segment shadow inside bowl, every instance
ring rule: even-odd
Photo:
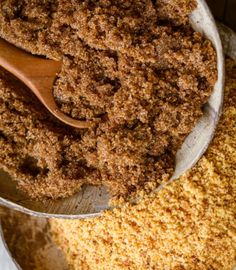
[[[80,192],[68,198],[55,200],[49,199],[42,201],[36,201],[28,198],[28,196],[16,188],[16,184],[13,180],[10,175],[2,170],[0,170],[0,203],[13,209],[27,213],[33,215],[38,215],[47,217],[51,217],[51,215],[55,215],[59,218],[69,217],[66,215],[70,215],[71,218],[85,218],[97,216],[103,210],[108,209],[109,195],[105,187],[87,186],[83,186]]]

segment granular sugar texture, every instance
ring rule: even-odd
[[[99,218],[75,221],[54,219],[50,221],[55,240],[64,252],[73,270],[127,270],[224,270],[232,270],[236,263],[236,105],[236,66],[232,60],[227,60],[227,72],[225,94],[225,107],[214,139],[208,150],[195,167],[188,172],[179,179],[173,182],[157,193],[142,200],[140,204],[134,206],[127,204],[121,208],[106,212]]]
[[[35,198],[50,197],[65,197],[74,193],[85,183],[107,186],[113,196],[126,196],[142,189],[152,189],[170,177],[174,170],[176,153],[202,114],[202,107],[207,101],[213,89],[217,76],[215,51],[210,42],[190,27],[188,17],[197,5],[194,0],[160,0],[156,1],[146,0],[98,0],[53,0],[0,0],[0,36],[31,53],[62,61],[62,67],[54,86],[55,98],[62,111],[76,119],[99,119],[99,123],[89,130],[76,131],[55,122],[41,106],[29,96],[21,93],[27,92],[24,86],[11,79],[4,72],[0,72],[1,109],[0,140],[0,165],[18,180],[19,187]]]

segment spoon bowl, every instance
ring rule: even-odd
[[[60,110],[56,104],[53,95],[53,85],[57,75],[61,69],[61,63],[57,61],[50,60],[41,58],[30,54],[16,47],[11,44],[0,38],[0,66],[2,67],[14,75],[24,83],[35,95],[46,108],[58,119],[66,124],[76,128],[88,128],[93,125],[93,121],[82,121],[76,120],[68,116],[62,112]]]

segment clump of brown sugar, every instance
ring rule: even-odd
[[[202,105],[206,102],[212,91],[216,80],[216,55],[211,43],[202,36],[191,29],[188,22],[188,15],[196,6],[195,1],[143,1],[105,0],[95,1],[89,0],[83,1],[61,0],[53,1],[19,0],[2,0],[0,7],[0,36],[32,53],[63,61],[62,69],[54,85],[54,95],[62,111],[77,119],[88,119],[101,118],[100,123],[95,128],[78,132],[66,129],[58,124],[59,131],[54,131],[54,122],[46,119],[49,115],[43,110],[39,111],[44,116],[37,120],[39,114],[33,109],[32,115],[23,113],[28,103],[27,111],[31,112],[27,97],[12,105],[10,116],[3,118],[1,125],[1,139],[4,145],[8,145],[9,149],[5,149],[1,155],[2,165],[19,180],[20,186],[33,197],[63,197],[73,193],[84,183],[101,184],[107,185],[113,196],[125,196],[140,189],[156,186],[172,174],[175,166],[175,154],[202,114]],[[14,99],[18,89],[9,82],[7,86],[2,86],[2,91],[9,87],[13,93],[1,99],[4,115],[9,114],[8,103]],[[23,172],[19,165],[23,150],[24,157],[31,156],[34,161],[32,166],[39,172],[35,179],[35,172]],[[41,129],[38,136],[32,124],[28,125],[29,117],[31,122],[39,121]],[[32,183],[43,188],[40,192],[32,187]],[[25,134],[33,134],[35,141]],[[12,135],[6,135],[15,133],[15,140],[10,139]],[[50,132],[51,136],[42,136]],[[6,160],[10,160],[10,167]],[[65,193],[62,186],[66,186]]]
[[[171,270],[232,270],[236,263],[236,133],[236,64],[231,60],[227,60],[227,71],[225,93],[225,105],[222,117],[216,132],[215,137],[208,150],[195,167],[177,180],[171,183],[157,193],[143,199],[139,204],[134,206],[127,204],[120,208],[105,212],[101,217],[87,220],[64,220],[54,219],[50,220],[55,240],[61,248],[73,270],[113,269],[118,270],[147,270],[151,269],[158,270],[162,269]]]

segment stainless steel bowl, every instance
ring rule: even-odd
[[[26,215],[6,208],[2,217],[2,225],[0,224],[0,270],[31,270],[36,268],[36,266],[40,266],[40,269],[49,270],[55,269],[60,270],[69,270],[69,266],[63,253],[55,243],[51,235],[49,228],[48,220],[44,218],[38,218]],[[15,244],[19,247],[15,250],[12,250]],[[17,251],[17,257],[18,263],[14,257]],[[11,241],[15,242],[13,245]],[[5,220],[7,217],[9,220]],[[29,252],[25,254],[27,250]]]
[[[6,270],[21,270],[20,266],[18,264],[13,258],[11,254],[5,241],[3,232],[2,227],[0,222],[0,255],[1,269]]]
[[[214,91],[204,109],[204,114],[192,132],[187,138],[181,148],[178,152],[176,158],[176,168],[172,180],[177,178],[196,163],[206,150],[213,137],[221,112],[223,99],[224,77],[224,58],[222,46],[218,31],[212,15],[205,1],[203,0],[198,0],[198,8],[191,14],[190,19],[193,28],[203,33],[207,38],[211,40],[216,50],[217,54],[218,79],[214,87]],[[11,208],[33,215],[50,217],[69,218],[84,218],[98,216],[101,210],[108,209],[109,194],[104,187],[84,186],[80,192],[70,198],[58,200],[49,200],[45,202],[37,202],[29,199],[23,194],[17,190],[15,185],[10,176],[3,172],[0,172],[0,203]]]

